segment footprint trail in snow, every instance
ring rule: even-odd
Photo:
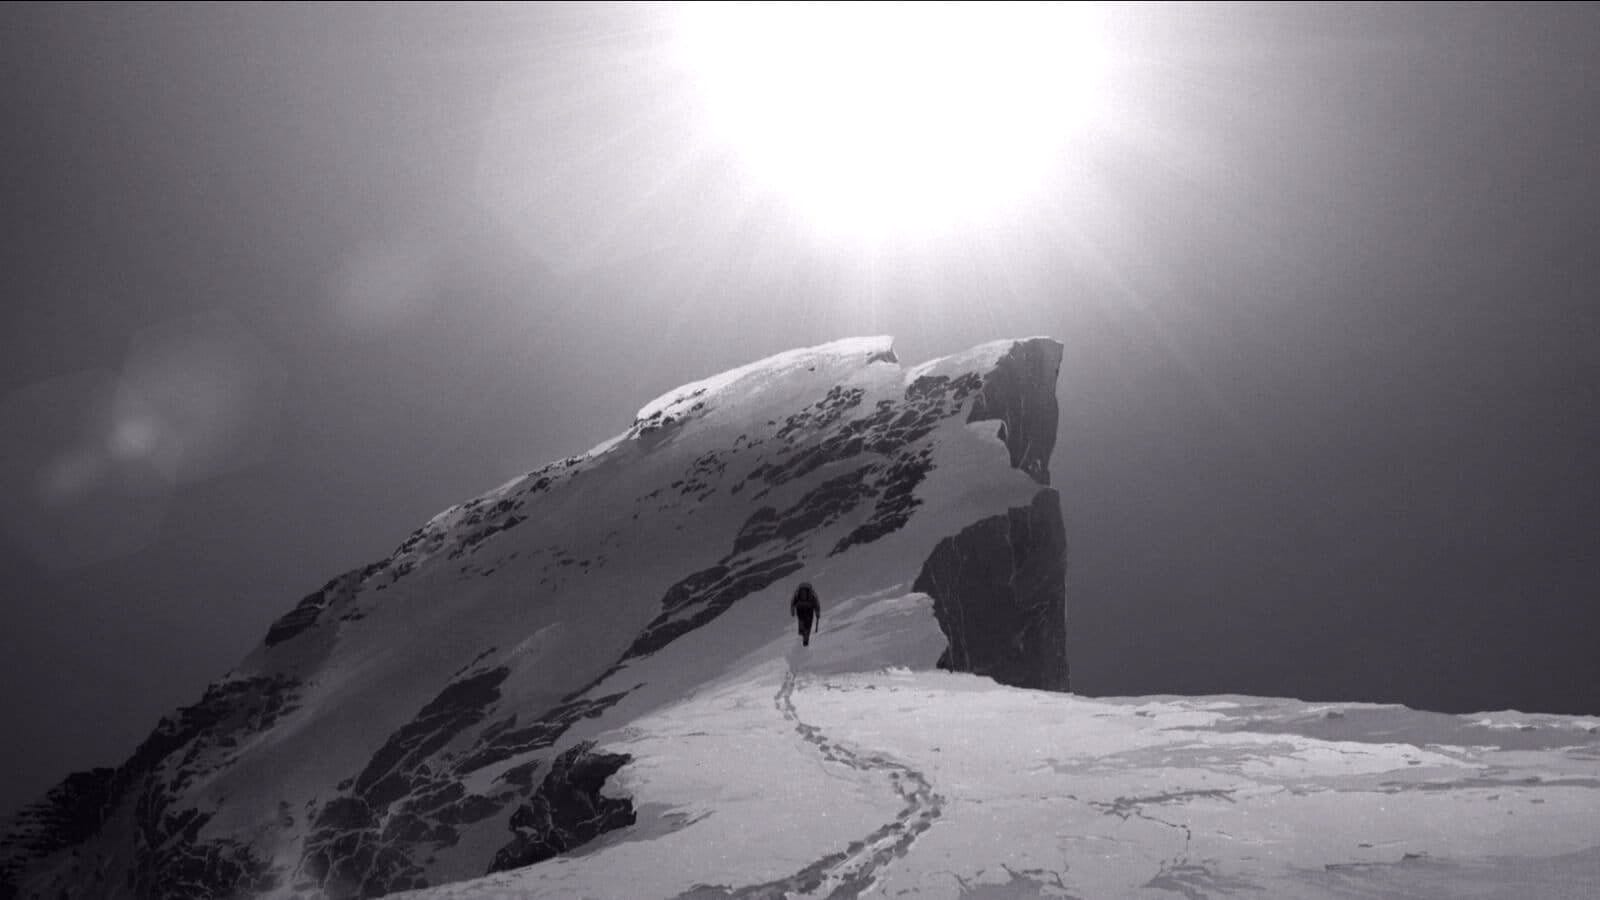
[[[905,764],[881,754],[859,752],[828,738],[819,727],[803,722],[791,701],[799,682],[793,671],[788,673],[773,700],[776,707],[804,741],[815,747],[825,760],[865,773],[887,773],[890,783],[904,804],[893,820],[838,852],[820,859],[789,876],[771,882],[735,888],[703,885],[681,896],[681,900],[710,900],[714,898],[745,898],[765,900],[799,896],[846,900],[857,897],[871,886],[882,866],[905,855],[918,837],[940,817],[945,799],[935,792],[923,774]]]

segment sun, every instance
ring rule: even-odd
[[[1092,21],[1092,8],[1082,4],[981,2],[977,3],[693,3],[684,10],[680,43],[715,138],[734,151],[751,182],[775,194],[833,233],[882,235],[939,228],[1002,211],[1035,190],[1075,136],[1096,117],[1097,86],[1105,54]]]

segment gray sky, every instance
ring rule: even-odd
[[[1090,694],[1237,692],[1384,701],[1455,711],[1494,708],[1600,713],[1595,522],[1600,521],[1600,173],[1600,14],[1594,6],[1220,6],[1111,9],[1122,58],[1107,127],[1081,140],[1035,199],[1007,216],[927,238],[865,242],[817,233],[776,197],[740,191],[726,150],[697,144],[683,77],[658,66],[672,8],[429,6],[7,6],[0,13],[0,340],[0,538],[1,808],[16,807],[73,769],[116,764],[169,712],[245,656],[277,616],[332,575],[380,557],[440,508],[620,431],[640,405],[673,386],[780,350],[850,335],[894,333],[902,360],[917,361],[998,337],[1050,334],[1066,342],[1055,475],[1069,523],[1073,685]]]

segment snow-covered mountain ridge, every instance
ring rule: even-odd
[[[1018,686],[1065,690],[1064,528],[1048,471],[1057,425],[1055,383],[1063,347],[1048,338],[1000,341],[907,369],[898,364],[889,338],[863,338],[789,352],[677,389],[646,405],[626,431],[585,454],[551,463],[432,518],[385,559],[330,580],[279,619],[256,650],[191,705],[164,719],[122,766],[74,775],[20,815],[0,844],[0,896],[150,897],[371,897],[528,865],[639,819],[633,804],[597,792],[630,757],[598,750],[592,740],[749,670],[793,640],[786,599],[803,577],[823,595],[825,629],[842,609],[853,616],[848,669],[940,665]]]
[[[279,618],[250,657],[159,726],[122,766],[73,775],[16,820],[0,844],[0,898],[345,898],[403,894],[413,900],[875,897],[980,898],[1592,898],[1600,895],[1600,718],[1507,713],[1454,716],[1379,705],[1228,696],[1091,699],[1068,694],[1062,504],[1049,482],[1061,345],[1047,339],[1003,341],[906,369],[883,337],[792,351],[676,389],[645,405],[625,432],[582,455],[554,462],[435,516],[384,559],[331,580]],[[802,647],[786,608],[799,580],[812,580],[823,598],[822,631]]]

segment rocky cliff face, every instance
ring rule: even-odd
[[[1065,690],[1064,540],[1058,496],[1048,485],[1061,346],[1048,338],[998,342],[906,369],[883,337],[791,351],[673,391],[644,407],[626,432],[585,454],[553,462],[441,514],[408,536],[387,558],[332,579],[277,620],[256,650],[193,704],[166,718],[122,766],[74,775],[14,821],[0,844],[0,897],[372,897],[538,863],[637,819],[633,805],[605,787],[629,756],[595,750],[594,740],[762,661],[781,659],[793,641],[787,598],[802,577],[818,586],[830,629],[813,646],[841,668],[937,664],[1025,687]],[[942,634],[942,657],[925,635]]]
[[[1065,649],[1066,629],[1064,584],[1066,547],[1059,498],[1054,490],[1040,490],[1030,504],[981,520],[939,543],[918,576],[913,589],[931,595],[940,627],[949,639],[949,647],[937,662],[940,668],[988,676],[1005,685],[1065,691],[1070,687]]]
[[[972,404],[968,422],[999,420],[1001,425],[998,435],[1008,448],[1012,466],[1021,470],[1042,485],[1050,485],[1049,464],[1058,428],[1058,406],[1055,389],[1062,357],[1063,346],[1053,341],[1033,340],[1017,342],[984,377],[982,388]]]

